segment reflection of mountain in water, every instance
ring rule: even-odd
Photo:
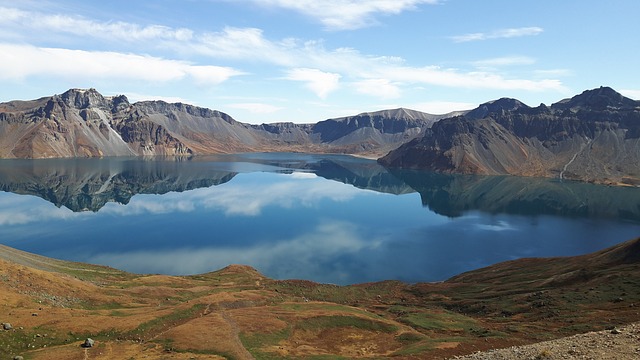
[[[108,202],[127,204],[135,194],[162,194],[172,191],[179,192],[218,185],[228,182],[238,173],[259,171],[280,172],[309,171],[328,179],[354,185],[359,188],[395,194],[414,192],[411,188],[390,174],[374,161],[338,156],[275,154],[245,154],[186,158],[174,157],[146,160],[138,158],[82,159],[21,160],[0,160],[0,190],[14,193],[38,196],[58,206],[64,206],[74,211],[97,211]]]
[[[476,210],[491,213],[503,213],[525,215],[555,215],[577,217],[604,218],[616,218],[636,221],[640,221],[640,189],[627,187],[610,187],[579,182],[564,182],[548,179],[505,176],[456,175],[403,170],[392,170],[393,174],[420,193],[423,205],[437,213],[452,217],[461,216],[464,212]]]
[[[236,174],[232,172],[211,169],[189,161],[146,161],[138,159],[115,159],[67,159],[45,160],[9,160],[0,162],[0,190],[20,194],[36,195],[60,207],[64,206],[75,212],[88,210],[97,211],[108,202],[118,202],[126,205],[135,194],[162,194],[172,191],[178,192],[221,184],[230,181]]]
[[[223,184],[233,179],[236,174],[262,171],[288,173],[299,171],[311,172],[321,177],[364,189],[393,194],[420,193],[423,205],[435,212],[446,216],[457,217],[468,211],[530,215],[554,215],[578,217],[620,218],[640,222],[640,190],[636,188],[609,187],[584,183],[562,182],[546,179],[509,176],[484,176],[441,174],[407,170],[387,170],[374,161],[338,155],[284,154],[270,154],[227,155],[186,158],[153,158],[149,161],[138,158],[22,160],[0,160],[0,190],[38,196],[58,206],[64,206],[74,211],[97,211],[108,202],[128,203],[135,194],[162,194],[172,191],[179,192]]]
[[[390,173],[383,166],[379,165],[376,161],[353,157],[340,155],[290,154],[277,154],[262,153],[258,154],[242,154],[236,161],[247,161],[286,169],[308,171],[326,179],[352,185],[358,188],[397,195],[416,192],[411,187]]]

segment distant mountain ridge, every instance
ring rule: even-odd
[[[161,101],[143,101],[131,104],[125,96],[104,97],[94,89],[72,89],[62,94],[30,101],[13,101],[0,104],[0,158],[39,158],[162,155],[199,155],[223,153],[269,151],[297,151],[325,153],[329,152],[380,156],[416,136],[445,115],[433,115],[406,109],[387,110],[337,119],[330,119],[314,124],[281,123],[257,125],[244,124],[219,111],[178,103],[171,104]]]
[[[44,158],[167,155],[183,156],[246,152],[295,152],[352,154],[376,158],[384,165],[393,168],[414,168],[453,173],[506,174],[525,176],[553,177],[602,183],[640,185],[640,102],[625,97],[609,87],[599,87],[553,104],[531,107],[515,99],[503,98],[485,103],[472,110],[439,115],[433,115],[403,108],[385,110],[326,120],[313,124],[278,123],[255,125],[241,123],[223,112],[180,103],[171,104],[161,101],[143,101],[131,104],[124,95],[104,97],[94,89],[72,89],[62,94],[28,101],[13,101],[0,104],[0,158]]]
[[[421,135],[378,160],[385,166],[397,168],[416,168],[443,172],[493,175],[506,174],[525,176],[552,177],[602,183],[640,185],[640,102],[625,97],[608,87],[601,87],[558,102],[549,107],[543,104],[533,109],[517,100],[505,98],[483,104],[463,115],[439,121]]]

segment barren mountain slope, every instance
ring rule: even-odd
[[[549,107],[543,105],[531,108],[514,99],[502,99],[484,104],[462,116],[442,120],[426,131],[424,135],[405,144],[379,160],[384,166],[416,168],[447,172],[477,174],[507,174],[529,176],[552,177],[604,183],[640,185],[640,102],[626,98],[609,88],[600,88],[587,91],[570,99],[563,100]]]
[[[333,152],[379,156],[407,141],[428,127],[439,117],[411,110],[401,109],[361,114],[350,118],[331,119],[315,124],[278,123],[274,124],[250,125],[237,122],[228,115],[217,111],[179,103],[170,104],[160,101],[145,101],[131,104],[125,96],[104,97],[94,89],[72,89],[62,94],[31,101],[16,101],[0,104],[0,158],[39,158],[150,155],[190,155],[266,151]]]

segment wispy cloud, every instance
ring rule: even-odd
[[[36,12],[29,12],[13,8],[0,7],[0,18],[5,26],[22,27],[49,32],[59,32],[106,39],[114,41],[126,41],[130,42],[156,40],[166,40],[189,41],[193,36],[193,31],[185,28],[174,29],[166,26],[156,25],[142,26],[125,22],[101,22],[77,16],[58,14],[48,14]]]
[[[475,61],[472,64],[477,67],[482,68],[491,68],[507,66],[522,65],[529,65],[533,64],[537,61],[533,58],[525,56],[509,56],[505,57],[500,57]]]
[[[360,93],[377,97],[385,99],[396,98],[400,97],[401,93],[400,89],[398,86],[387,79],[368,79],[360,81],[354,83],[356,90]]]
[[[522,27],[520,28],[512,28],[495,30],[491,32],[485,33],[481,32],[477,33],[471,33],[462,35],[452,36],[451,39],[455,42],[461,42],[480,41],[494,39],[507,38],[511,38],[527,36],[533,36],[538,35],[544,31],[541,27]]]
[[[0,79],[20,80],[33,76],[48,76],[68,78],[87,78],[141,80],[152,82],[161,82],[181,80],[189,78],[199,84],[206,85],[216,85],[234,76],[243,74],[241,72],[227,67],[194,65],[186,61],[170,60],[149,56],[114,52],[73,50],[57,48],[45,48],[26,45],[0,44],[0,51],[3,55],[3,60],[0,64]]]
[[[242,29],[233,28],[214,34],[208,34],[206,42],[200,45],[199,50],[212,56],[239,59],[256,59],[287,67],[294,67],[286,78],[290,80],[303,81],[314,80],[314,91],[319,96],[328,94],[337,84],[338,79],[349,78],[358,92],[378,96],[395,96],[394,87],[400,91],[400,84],[422,84],[475,89],[513,89],[535,91],[563,89],[561,81],[553,79],[532,80],[526,79],[510,79],[492,71],[463,71],[459,69],[430,66],[417,67],[405,65],[402,58],[390,56],[370,56],[352,48],[325,49],[323,42],[288,39],[277,42],[265,38],[263,32],[254,28]],[[376,83],[384,85],[384,89],[373,89],[367,86]]]
[[[313,0],[247,0],[262,6],[284,8],[298,12],[315,19],[319,22],[324,25],[327,30],[345,30],[356,29],[373,25],[377,23],[376,14],[388,15],[398,14],[405,11],[416,9],[417,6],[423,4],[437,4],[439,0],[377,0],[373,1],[351,0],[325,0],[321,1]]]
[[[201,61],[235,61],[248,64],[258,62],[275,66],[287,75],[279,79],[304,82],[307,88],[323,100],[343,83],[350,85],[346,89],[362,94],[383,98],[398,98],[405,86],[428,85],[470,89],[499,89],[535,91],[564,91],[562,81],[552,78],[543,78],[541,74],[533,73],[531,79],[508,77],[492,67],[530,63],[534,60],[526,57],[507,57],[479,61],[473,70],[424,65],[408,66],[405,59],[392,55],[370,55],[348,47],[329,49],[322,41],[291,38],[269,39],[261,29],[227,27],[218,32],[199,32],[183,28],[178,29],[159,25],[142,26],[124,22],[110,23],[73,16],[32,12],[3,8],[0,17],[0,30],[24,34],[23,43],[41,41],[26,38],[39,23],[50,26],[41,30],[58,35],[82,36],[84,40],[109,38],[125,42],[138,53],[93,51],[9,44],[0,44],[0,51],[7,54],[0,65],[0,79],[23,79],[30,76],[48,76],[76,79],[90,78],[95,79],[121,78],[159,82],[188,80],[200,85],[214,85],[245,72],[228,67],[211,65],[199,65],[183,60],[173,60],[146,54],[170,51],[181,56],[197,58]],[[298,9],[316,9],[319,17],[328,19],[332,8],[347,8],[343,12],[365,16],[376,13],[392,13],[424,3],[433,3],[437,1],[325,1],[248,0],[265,5]],[[534,35],[543,31],[540,27],[500,30],[490,33],[459,37],[459,41]],[[256,112],[275,111],[276,108],[243,104],[245,109]],[[75,25],[69,26],[67,20]]]
[[[381,69],[383,77],[397,81],[415,84],[425,84],[472,89],[491,89],[514,90],[540,91],[547,90],[555,90],[559,91],[564,89],[561,81],[553,79],[532,80],[526,79],[509,79],[497,73],[485,71],[480,71],[462,72],[456,69],[445,69],[435,66],[420,67],[422,68],[410,67],[394,67]]]
[[[309,89],[322,99],[325,99],[329,93],[335,90],[339,87],[340,74],[325,72],[317,69],[303,68],[296,68],[288,71],[288,72],[285,78],[289,80],[305,82],[308,89]]]

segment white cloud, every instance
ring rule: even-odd
[[[308,89],[309,89],[322,99],[325,99],[329,93],[335,90],[339,87],[340,74],[325,72],[317,69],[303,68],[296,68],[289,70],[285,78],[288,80],[305,82]]]
[[[75,50],[56,48],[44,48],[25,45],[5,44],[0,44],[0,51],[3,55],[3,60],[0,64],[0,79],[9,80],[21,80],[34,76],[47,76],[69,78],[86,78],[140,80],[152,82],[163,82],[190,79],[200,84],[215,85],[242,73],[231,68],[226,67],[194,65],[184,61],[170,60],[150,56],[112,52]]]
[[[141,51],[167,50],[186,56],[196,56],[237,61],[265,63],[281,67],[286,74],[285,79],[304,82],[308,88],[323,100],[343,82],[351,84],[350,89],[363,94],[384,98],[398,98],[404,86],[415,85],[430,85],[456,88],[541,91],[565,91],[562,82],[554,78],[554,73],[544,74],[532,71],[531,78],[508,78],[492,67],[511,65],[529,65],[535,60],[525,57],[507,57],[483,60],[475,64],[483,71],[473,71],[425,65],[408,66],[403,58],[389,55],[381,56],[364,54],[353,48],[326,49],[322,41],[288,38],[273,40],[267,38],[261,29],[228,27],[219,32],[197,33],[189,29],[176,29],[159,25],[142,26],[124,22],[106,23],[73,16],[27,12],[5,8],[6,13],[0,13],[0,29],[28,35],[31,29],[38,26],[25,19],[31,17],[51,26],[48,31],[58,35],[75,31],[89,38],[109,38],[127,41]],[[35,75],[84,79],[122,78],[155,82],[162,82],[188,79],[200,85],[218,84],[242,72],[227,67],[195,65],[189,62],[128,53],[61,49],[0,44],[0,50],[7,54],[0,65],[0,79],[20,80]],[[338,1],[316,2],[276,0],[246,0],[259,2],[266,6],[313,9],[321,17],[332,11],[328,8],[348,8],[355,14],[391,13],[417,5],[420,1]],[[533,35],[541,32],[542,28],[519,28],[501,30],[476,36],[481,39]],[[238,105],[249,111],[261,113],[275,112],[277,108],[261,105],[264,99]],[[64,24],[67,19],[73,22],[74,28]]]
[[[295,66],[296,63],[295,58],[299,56],[297,53],[301,50],[298,43],[294,40],[290,39],[286,39],[281,42],[272,42],[266,39],[261,29],[253,28],[241,28],[225,27],[222,32],[206,33],[198,36],[197,40],[187,44],[174,44],[178,47],[186,47],[186,49],[199,54],[219,58],[226,58],[262,62],[268,62],[284,66]]]
[[[425,84],[452,87],[480,89],[503,89],[537,91],[552,90],[564,90],[561,81],[553,79],[530,80],[526,79],[509,79],[492,71],[479,71],[465,72],[458,69],[445,69],[435,66],[412,67],[404,65],[404,59],[387,56],[369,56],[351,48],[325,49],[322,42],[312,41],[302,42],[290,39],[274,42],[265,38],[261,30],[251,28],[247,29],[227,28],[222,33],[208,34],[205,41],[195,47],[201,53],[217,57],[258,60],[286,67],[292,67],[287,78],[300,81],[313,81],[313,91],[321,97],[337,87],[339,78],[346,77],[354,79],[354,89],[370,95],[381,96],[385,94],[389,97],[395,96],[393,86],[400,90],[400,84]],[[373,89],[362,86],[375,82],[386,86],[375,94]],[[523,63],[530,60],[524,57],[518,58],[503,58],[502,62],[506,64],[510,61]]]
[[[480,41],[492,39],[509,38],[538,35],[544,31],[541,27],[522,27],[520,28],[515,28],[501,29],[497,30],[487,33],[473,33],[455,36],[452,36],[451,39],[455,42],[461,42]]]
[[[176,29],[159,25],[142,26],[135,24],[123,22],[99,22],[81,17],[58,14],[48,14],[36,12],[29,12],[12,8],[0,7],[0,18],[6,26],[18,26],[48,32],[60,32],[119,41],[135,41],[166,40],[189,41],[193,36],[193,31],[183,28]]]
[[[401,82],[423,84],[427,84],[451,87],[474,89],[488,89],[517,90],[538,91],[551,90],[562,91],[564,88],[561,81],[553,79],[532,80],[524,79],[508,79],[499,74],[483,71],[464,72],[454,69],[444,69],[434,66],[427,66],[422,68],[406,67],[396,67],[381,69],[383,77]]]
[[[374,14],[398,14],[407,10],[414,10],[419,4],[437,4],[439,0],[325,0],[321,1],[313,0],[248,0],[263,6],[284,8],[293,10],[316,19],[325,26],[328,30],[342,30],[355,29],[369,26],[376,23]]]
[[[636,89],[622,89],[624,90],[620,90],[620,93],[625,96],[636,100],[640,100],[640,90]]]
[[[400,97],[401,93],[399,87],[395,84],[386,79],[368,79],[360,81],[354,83],[356,90],[360,93],[373,96],[378,97],[385,99],[396,98]]]
[[[260,103],[235,103],[227,105],[227,106],[232,108],[245,110],[253,113],[260,114],[264,114],[273,113],[284,109],[284,108],[268,104]]]
[[[500,57],[494,58],[475,61],[472,64],[477,67],[482,68],[490,68],[506,66],[521,65],[529,65],[533,64],[537,61],[533,58],[525,56],[509,56],[507,57]]]

